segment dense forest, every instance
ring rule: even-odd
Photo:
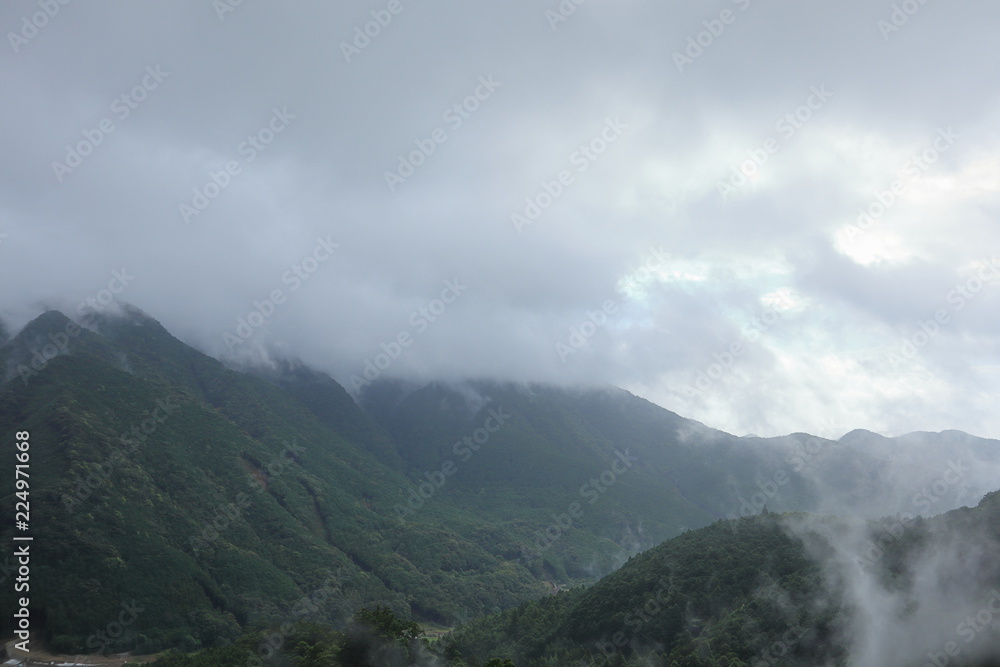
[[[344,665],[443,664],[457,666],[661,665],[665,667],[757,667],[761,665],[863,665],[852,652],[861,633],[857,627],[860,603],[846,587],[830,581],[828,565],[818,554],[836,552],[831,536],[842,539],[857,526],[836,517],[765,513],[752,518],[727,520],[684,534],[631,559],[624,567],[592,586],[569,590],[464,624],[444,637],[422,638],[420,628],[381,608],[359,613],[345,630],[303,625],[251,634],[232,645],[189,656],[175,655],[160,660],[166,665],[243,665],[271,652],[291,665]],[[871,585],[908,601],[896,620],[905,626],[919,616],[918,606],[935,604],[909,598],[920,586],[914,564],[950,540],[995,547],[1000,538],[1000,492],[994,492],[975,509],[960,510],[908,527],[908,534],[891,545],[876,563],[868,565]],[[992,667],[1000,663],[1000,613],[983,624],[958,625],[954,640],[942,642],[939,650],[886,664],[919,667],[932,655],[947,656],[948,664],[970,667]],[[989,592],[1000,588],[1000,563],[994,560],[975,572],[940,571],[942,578],[963,573],[963,581],[947,581],[949,591],[972,584],[980,595],[970,595],[970,618],[975,619],[991,608]],[[895,518],[864,524],[863,532],[873,539],[895,524]]]
[[[798,433],[781,438],[739,438],[699,425],[616,388],[582,390],[473,381],[459,386],[378,381],[354,397],[327,376],[286,360],[264,368],[230,368],[182,343],[145,314],[128,308],[123,315],[90,317],[83,328],[53,310],[1,344],[0,456],[13,456],[14,432],[31,432],[33,528],[31,611],[39,641],[57,653],[170,652],[162,664],[246,664],[266,653],[286,664],[356,664],[555,665],[573,662],[676,665],[845,664],[853,646],[856,619],[871,612],[841,561],[849,546],[864,562],[850,565],[875,578],[859,588],[901,593],[926,584],[932,543],[963,530],[979,551],[948,556],[964,568],[959,587],[920,592],[968,601],[997,584],[992,567],[1000,558],[987,536],[997,536],[995,494],[975,510],[958,509],[928,522],[899,512],[923,489],[932,488],[934,507],[946,511],[990,490],[998,443],[958,433],[916,434],[895,441],[856,431],[835,442]],[[920,595],[884,602],[883,618],[902,619],[889,630],[901,633],[921,618]],[[7,542],[14,531],[12,480],[3,487],[0,538]],[[961,484],[938,486],[942,472],[954,459],[978,463],[957,469]],[[903,445],[915,455],[907,460],[882,454]],[[0,605],[13,609],[12,587],[2,587]],[[975,633],[975,647],[994,638],[986,630]],[[874,507],[897,519],[873,520]],[[818,509],[851,519],[818,518]]]

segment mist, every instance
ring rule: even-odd
[[[995,658],[1000,642],[1000,591],[994,585],[1000,572],[1000,547],[996,533],[982,513],[971,518],[968,510],[960,510],[929,520],[899,515],[876,521],[800,515],[785,521],[790,534],[802,539],[812,557],[821,565],[830,597],[840,599],[846,611],[838,639],[847,649],[852,666],[917,665],[973,664],[976,659]]]
[[[996,438],[998,382],[997,293],[997,61],[990,47],[1000,7],[985,0],[957,5],[926,4],[900,19],[891,2],[828,5],[721,1],[711,6],[631,2],[465,4],[334,6],[323,3],[55,3],[14,0],[0,8],[7,39],[0,65],[10,103],[1,110],[5,152],[0,189],[0,316],[14,331],[45,309],[107,308],[113,298],[140,306],[183,340],[215,356],[240,360],[302,359],[348,385],[379,359],[381,374],[418,380],[468,378],[620,385],[684,415],[736,434],[815,433],[826,418],[888,435],[953,428]]]

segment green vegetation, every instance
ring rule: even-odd
[[[759,667],[763,665],[850,665],[851,602],[823,579],[822,561],[810,556],[806,541],[829,553],[834,545],[823,541],[846,527],[840,519],[803,515],[763,514],[757,517],[721,522],[681,535],[630,560],[624,567],[589,588],[575,588],[461,625],[451,634],[435,642],[419,638],[419,628],[382,606],[360,611],[342,633],[314,625],[298,624],[286,633],[289,640],[272,641],[274,652],[290,665],[446,664],[455,667],[558,667],[568,665],[661,665],[665,667]],[[959,510],[909,528],[910,537],[894,544],[873,568],[878,586],[905,590],[914,583],[900,580],[901,565],[918,556],[934,535],[946,542],[1000,539],[1000,492],[986,496],[977,508]],[[224,649],[215,649],[191,656],[171,656],[163,665],[245,665],[250,648],[267,646],[261,633]],[[978,657],[972,652],[949,663],[963,667],[995,667],[999,633],[988,630],[980,640],[988,652]],[[1000,586],[1000,562],[983,567],[984,587]],[[897,519],[869,523],[865,529],[872,538]],[[899,667],[919,667],[924,661],[913,661]]]
[[[450,625],[542,597],[552,585],[589,583],[620,565],[630,555],[736,507],[730,471],[703,469],[690,450],[670,440],[691,423],[621,391],[574,392],[484,384],[462,393],[436,384],[408,393],[391,381],[369,387],[362,410],[340,385],[325,376],[293,365],[255,375],[237,372],[181,343],[152,319],[130,308],[124,316],[96,316],[81,330],[55,310],[42,315],[0,348],[5,380],[0,387],[0,457],[11,459],[15,431],[31,431],[32,499],[37,550],[33,558],[32,609],[44,622],[43,639],[56,650],[75,652],[207,647],[230,641],[246,630],[292,617],[343,625],[364,604],[383,604],[414,620]],[[114,638],[99,635],[126,604],[143,610]],[[326,586],[338,591],[308,613],[295,615],[302,602]],[[665,480],[698,479],[703,486],[687,495]],[[478,439],[491,414],[506,416],[481,444]],[[0,489],[5,508],[13,507],[11,478]],[[5,513],[0,539],[10,539],[13,517]],[[748,486],[756,473],[752,465],[740,478]],[[0,601],[9,606],[13,590],[3,587]]]
[[[351,623],[342,631],[336,631],[318,623],[298,622],[246,635],[229,645],[187,654],[174,650],[158,658],[157,665],[164,667],[242,667],[280,658],[279,664],[289,664],[298,667],[326,667],[332,665],[356,667],[379,664],[413,664],[419,654],[429,653],[428,643],[418,641],[421,632],[416,624],[398,617],[388,607],[363,608],[355,613]]]
[[[762,665],[851,665],[850,644],[856,602],[846,597],[844,589],[828,580],[827,555],[837,552],[832,540],[848,539],[853,522],[830,517],[770,514],[723,522],[683,534],[633,558],[619,570],[589,588],[569,591],[462,625],[448,639],[448,653],[465,659],[454,664],[479,664],[498,655],[511,656],[517,666],[532,667],[567,665],[663,665],[667,667],[758,667]],[[971,587],[970,598],[978,602],[964,604],[965,617],[982,604],[980,592],[1000,588],[1000,562],[977,555],[1000,544],[1000,491],[988,494],[976,508],[963,508],[929,520],[909,521],[901,532],[899,516],[868,523],[857,529],[871,543],[885,544],[881,557],[864,565],[873,574],[869,586],[896,593],[905,603],[898,618],[903,624],[921,603],[936,603],[911,597],[919,585],[911,567],[929,554],[952,553],[953,547],[977,556],[977,570],[957,565],[952,573],[941,572],[939,556],[929,557],[927,574],[942,576],[943,591],[955,590],[960,576]],[[975,639],[982,653],[971,650],[948,663],[965,667],[995,667],[1000,661],[1000,632],[983,625]],[[913,660],[904,667],[920,667],[926,660]],[[881,538],[890,533],[896,538],[890,543]]]
[[[14,371],[0,389],[0,457],[12,461],[15,431],[31,432],[32,569],[31,608],[46,643],[56,651],[156,651],[173,646],[190,649],[224,644],[249,629],[297,619],[342,624],[364,605],[384,604],[404,616],[447,623],[507,607],[538,596],[545,588],[527,570],[504,555],[518,552],[511,530],[445,506],[430,508],[403,524],[392,511],[410,480],[362,446],[347,440],[287,392],[260,378],[236,372],[180,343],[146,317],[104,318],[97,323],[100,334],[86,329],[70,339],[69,353],[53,357],[25,383],[15,370],[69,324],[55,312],[42,316],[0,350],[0,363]],[[13,528],[13,478],[4,480],[4,517],[0,537],[9,544]],[[105,632],[125,604],[140,610],[113,638]],[[377,435],[379,428],[355,405],[349,417]],[[13,588],[5,585],[0,592],[2,608],[13,608]],[[8,617],[3,618],[5,635],[11,635]]]
[[[845,663],[844,621],[851,601],[829,593],[817,554],[831,549],[822,531],[790,533],[788,525],[804,517],[785,510],[814,503],[814,491],[777,448],[752,449],[739,439],[692,422],[617,389],[580,391],[476,382],[457,387],[380,381],[366,388],[358,403],[331,378],[294,364],[240,373],[186,346],[141,312],[121,316],[102,316],[77,332],[62,314],[49,311],[0,347],[0,460],[13,460],[15,432],[31,433],[31,615],[45,645],[58,652],[160,652],[164,666],[247,665],[270,656],[287,665],[446,664],[458,667],[511,667],[586,664],[691,666]],[[938,521],[918,521],[894,537],[871,566],[885,585],[905,591],[914,584],[907,565],[942,526],[972,540],[985,526],[1000,540],[1000,494],[990,494],[978,508],[957,510]],[[829,467],[863,503],[880,468],[873,463],[864,479],[845,456]],[[760,515],[720,522],[775,479],[775,471],[788,472]],[[9,544],[15,531],[13,479],[0,485],[0,540]],[[457,629],[438,638],[423,636],[417,621]],[[14,587],[0,586],[0,608],[14,609]],[[889,518],[868,528],[885,533],[897,530]],[[3,616],[3,636],[11,636],[10,616]],[[768,658],[781,645],[783,663]]]
[[[836,606],[827,615],[804,611],[789,613],[788,609],[810,609],[808,601],[818,598],[823,584],[816,565],[806,556],[801,544],[783,530],[779,516],[771,515],[722,522],[684,534],[630,560],[625,566],[589,589],[567,592],[547,600],[535,602],[462,626],[452,637],[457,653],[482,659],[501,651],[513,657],[517,665],[567,665],[582,660],[599,664],[645,664],[644,659],[667,665],[749,665],[782,638],[796,640],[789,643],[789,659],[797,655],[816,659],[837,657],[830,641]]]

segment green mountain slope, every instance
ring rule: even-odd
[[[632,555],[687,530],[725,518],[757,515],[766,505],[771,511],[814,511],[873,517],[897,513],[937,513],[978,499],[1000,480],[1000,442],[960,434],[931,434],[922,445],[919,461],[908,456],[913,438],[886,439],[887,447],[875,448],[846,436],[842,443],[801,433],[775,438],[739,438],[679,416],[620,389],[573,389],[476,381],[453,385],[434,383],[423,386],[382,379],[365,388],[360,403],[394,437],[407,475],[417,484],[451,461],[457,469],[425,505],[447,503],[472,509],[479,516],[502,516],[530,533],[524,548],[526,563],[543,563],[547,578],[565,582],[603,575]],[[513,417],[474,452],[459,442],[479,426],[480,406],[490,402],[502,408]],[[941,488],[940,481],[955,461],[964,461],[962,478]],[[626,451],[631,465],[614,470],[615,462]],[[574,503],[580,504],[579,516],[569,516]],[[931,492],[933,503],[926,504],[924,494]]]
[[[95,634],[116,618],[123,604],[136,604],[145,611],[114,641],[114,648],[154,649],[169,644],[196,646],[238,634],[242,627],[295,617],[295,605],[328,585],[337,589],[311,617],[337,623],[365,604],[384,602],[403,614],[444,621],[506,607],[539,594],[542,584],[500,552],[517,553],[511,539],[485,521],[441,507],[403,524],[391,512],[408,480],[374,453],[344,438],[288,393],[259,378],[235,372],[185,346],[142,315],[104,319],[70,337],[66,349],[23,377],[16,369],[71,325],[64,316],[50,311],[0,350],[9,378],[0,391],[0,456],[12,461],[16,431],[31,433],[32,570],[31,609],[44,638],[63,651],[99,648]],[[1,538],[8,543],[13,532],[13,479],[4,482]],[[13,587],[3,586],[0,602],[13,609]],[[367,417],[355,407],[354,422],[364,423]]]
[[[556,588],[594,582],[645,549],[723,517],[758,514],[765,505],[773,511],[836,509],[849,513],[913,511],[915,493],[934,493],[932,509],[948,509],[990,483],[1000,443],[952,432],[878,441],[853,433],[840,442],[799,434],[776,438],[737,438],[674,414],[617,388],[573,389],[479,381],[418,385],[379,379],[355,399],[330,377],[291,361],[238,372],[184,344],[139,310],[126,307],[122,314],[90,317],[83,329],[58,312],[46,312],[0,346],[0,458],[13,461],[17,431],[31,433],[32,618],[43,639],[59,650],[153,650],[167,646],[193,648],[223,643],[245,631],[303,619],[341,626],[361,608],[383,603],[401,617],[449,625],[541,598]],[[15,531],[14,480],[8,476],[0,487],[0,540],[10,543]],[[12,560],[0,554],[0,603],[13,609]],[[112,637],[102,635],[124,607],[143,611]],[[963,457],[958,478],[938,492],[948,457]],[[921,456],[913,463],[898,450],[911,445]],[[0,630],[10,637],[9,615]]]
[[[929,520],[903,523],[896,517],[867,523],[801,514],[767,515],[722,522],[681,535],[636,557],[591,588],[570,591],[464,625],[449,640],[448,654],[464,656],[452,664],[476,664],[495,656],[510,656],[518,666],[591,664],[735,667],[766,665],[888,665],[918,667],[927,664],[993,667],[1000,662],[1000,493],[994,491],[975,508],[963,508]],[[875,544],[883,545],[874,561],[869,557]]]

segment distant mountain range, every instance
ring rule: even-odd
[[[47,644],[60,651],[193,649],[224,644],[249,629],[296,617],[339,625],[363,607],[381,603],[403,617],[450,626],[538,599],[556,588],[593,582],[663,541],[726,518],[801,511],[864,517],[930,515],[977,503],[1000,485],[1000,442],[953,431],[888,438],[856,430],[835,441],[799,433],[777,438],[736,437],[692,421],[614,387],[572,389],[471,379],[467,382],[417,384],[381,378],[353,397],[331,377],[290,359],[265,368],[230,368],[177,340],[153,319],[130,306],[120,314],[91,315],[78,323],[55,311],[44,313],[13,336],[0,325],[0,459],[12,462],[16,432],[31,432],[31,612]],[[15,531],[13,479],[3,481],[0,539],[9,545]],[[0,556],[0,605],[15,608],[9,551]],[[124,605],[143,610],[113,637],[100,635]],[[4,616],[3,636],[12,636],[11,618]],[[337,592],[315,601],[317,590]]]

